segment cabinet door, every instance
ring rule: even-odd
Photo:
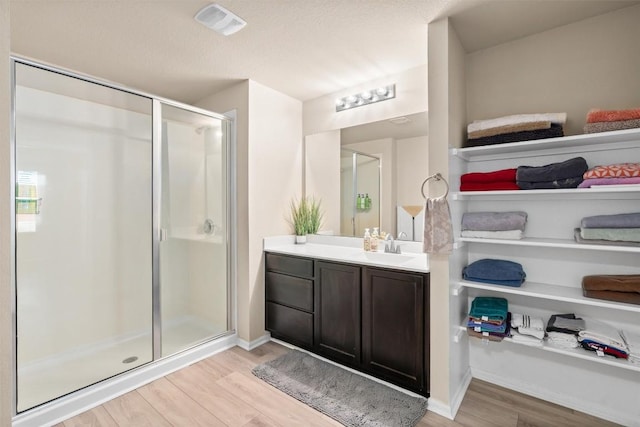
[[[373,268],[364,268],[362,296],[363,311],[362,328],[363,365],[365,370],[380,378],[423,394],[428,393],[426,370],[428,366],[428,336],[426,323],[427,279],[424,275],[397,272]]]
[[[356,366],[360,364],[361,342],[360,330],[361,306],[360,275],[360,268],[355,266],[316,261],[315,281],[315,348],[318,353],[332,359],[349,365]]]

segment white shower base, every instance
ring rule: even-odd
[[[18,413],[29,409],[110,377],[132,369],[152,361],[152,342],[150,332],[111,340],[93,347],[50,357],[45,360],[36,362],[18,371]],[[186,317],[166,323],[162,339],[162,356],[171,355],[227,332],[226,325],[208,325],[202,320],[191,317]],[[138,357],[136,361],[129,363],[122,363],[128,357]]]

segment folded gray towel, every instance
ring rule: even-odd
[[[634,213],[608,215],[603,215],[584,217],[581,221],[581,228],[640,228],[640,212]]]
[[[524,231],[527,219],[527,213],[520,211],[514,211],[510,212],[468,212],[463,214],[462,221],[462,230],[487,231],[496,231],[519,230]]]
[[[562,162],[554,163],[542,166],[518,166],[516,173],[516,181],[537,182],[551,182],[581,176],[589,169],[586,160],[581,157],[575,157]]]
[[[520,181],[515,182],[521,190],[550,189],[577,188],[584,180],[582,175],[576,177],[561,179],[553,181],[542,181],[538,182]]]

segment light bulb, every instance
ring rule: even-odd
[[[347,98],[347,102],[350,104],[354,104],[359,99],[354,95],[352,95]]]
[[[336,106],[340,107],[344,105],[345,103],[344,99],[340,98],[337,98],[335,102]]]
[[[365,91],[360,94],[360,95],[362,99],[366,100],[370,100],[372,97],[373,96],[371,92],[369,91]]]
[[[388,91],[386,87],[381,87],[377,89],[376,88],[376,92],[379,96],[383,96],[387,95]]]

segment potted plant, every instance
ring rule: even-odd
[[[321,225],[323,215],[320,209],[320,201],[316,201],[314,198],[304,197],[298,202],[294,199],[291,203],[291,222],[293,226],[296,237],[296,243],[306,243],[306,234],[316,234]]]

